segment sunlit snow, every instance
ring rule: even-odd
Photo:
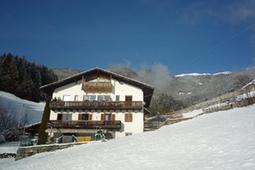
[[[105,142],[88,144],[77,146],[63,150],[39,154],[26,158],[22,160],[2,165],[0,169],[11,170],[25,170],[29,169],[44,170],[56,170],[60,169],[77,170],[87,169],[92,170],[110,169],[123,170],[163,169],[184,170],[205,170],[209,169],[226,170],[250,170],[255,169],[255,105],[243,108],[238,108],[231,110],[212,113],[196,117],[196,118],[172,125],[165,126],[156,131],[139,134]]]

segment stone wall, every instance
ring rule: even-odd
[[[17,151],[17,154],[15,160],[19,160],[33,155],[38,153],[47,152],[63,149],[74,146],[75,145],[79,145],[84,144],[86,143],[69,143],[67,144],[57,144],[43,145],[27,146],[23,147],[19,147]]]

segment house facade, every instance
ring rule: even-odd
[[[144,126],[144,113],[149,105],[153,94],[153,88],[149,85],[127,77],[99,68],[95,68],[72,76],[60,81],[43,86],[41,89],[48,94],[51,95],[50,108],[50,113],[48,125],[46,131],[51,137],[58,137],[62,135],[67,136],[72,136],[79,140],[87,139],[92,140],[96,138],[99,133],[107,138],[117,138],[143,132]]]

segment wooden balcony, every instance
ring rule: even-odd
[[[54,110],[61,109],[78,109],[97,110],[111,110],[136,109],[142,109],[143,105],[143,102],[141,101],[135,101],[131,102],[119,101],[114,102],[112,101],[51,101],[50,106],[50,108]]]
[[[112,92],[112,88],[113,88],[112,84],[109,80],[109,82],[83,82],[82,87],[83,90],[87,93],[108,93]]]
[[[63,121],[53,120],[55,121],[50,121],[48,124],[48,128],[55,128],[60,129],[58,128],[67,129],[99,129],[99,128],[103,129],[107,129],[111,130],[115,129],[116,130],[120,130],[121,128],[121,121],[116,120],[114,121],[87,121],[89,120],[83,121]]]

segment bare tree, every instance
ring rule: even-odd
[[[4,132],[2,131],[7,130],[11,128],[12,128],[17,125],[17,123],[14,116],[13,115],[8,113],[4,108],[0,108],[0,132]]]

